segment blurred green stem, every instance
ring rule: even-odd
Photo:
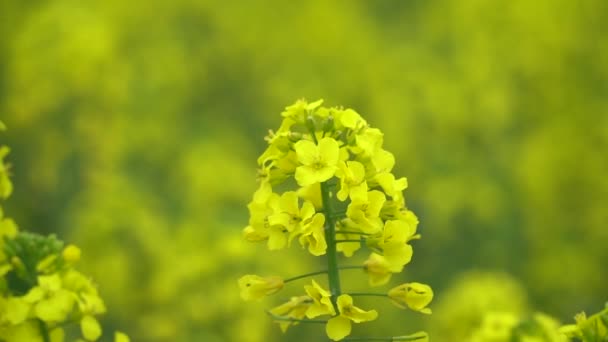
[[[369,296],[384,297],[388,297],[388,294],[382,293],[347,293],[351,296]]]
[[[336,186],[326,182],[321,182],[321,189],[323,206],[326,217],[325,228],[325,237],[327,245],[327,270],[329,286],[331,294],[331,300],[335,309],[337,310],[337,298],[341,293],[340,281],[335,236],[335,222],[332,201],[334,196],[333,189]]]
[[[40,333],[44,342],[50,342],[50,335],[48,329],[45,322],[39,319],[38,321],[39,325]]]

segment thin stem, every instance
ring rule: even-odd
[[[327,252],[326,250],[328,270],[327,271],[332,303],[335,309],[338,310],[336,298],[341,294],[340,279],[338,266],[336,245],[335,238],[335,220],[332,218],[333,214],[332,197],[334,196],[332,192],[332,186],[327,182],[321,182],[321,188],[323,207],[326,215],[325,230],[325,237],[327,245]]]
[[[393,337],[347,337],[342,340],[345,341],[390,341],[388,342],[396,341],[394,342],[401,341],[414,341],[426,338],[425,336],[397,336]]]
[[[329,272],[326,270],[319,270],[321,271],[317,271],[304,274],[285,279],[283,282],[286,283],[290,282],[304,278],[313,276],[321,274],[325,274]],[[364,269],[364,266],[356,266],[352,265],[354,266],[338,266],[339,271],[340,270],[357,269]]]
[[[300,319],[289,317],[287,317],[276,315],[269,311],[266,311],[269,316],[276,320],[281,321],[297,322],[302,323],[323,323],[323,324],[327,323],[327,320],[322,320],[304,319]]]
[[[359,235],[367,236],[372,235],[367,233],[354,231],[343,230],[339,230],[335,233],[342,234],[344,234]]]
[[[360,239],[341,239],[339,240],[335,240],[336,243],[353,242],[362,242],[362,240]]]
[[[285,279],[283,282],[286,283],[304,278],[313,276],[321,274],[326,274],[327,272],[327,270],[322,270],[320,271],[319,271],[308,273],[293,277]]]
[[[348,293],[348,295],[353,296],[369,296],[384,297],[388,297],[388,295],[383,293]]]
[[[39,319],[38,320],[40,333],[44,342],[50,342],[50,336],[48,328],[45,322]]]

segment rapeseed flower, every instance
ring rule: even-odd
[[[294,144],[294,148],[299,162],[301,165],[296,168],[295,173],[295,178],[300,186],[306,186],[326,181],[335,175],[339,158],[339,146],[337,141],[331,138],[323,138],[317,144],[308,140],[301,140]]]
[[[375,320],[377,318],[378,314],[376,310],[365,311],[353,305],[353,301],[352,297],[346,294],[338,296],[337,303],[339,314],[338,316],[332,318],[327,322],[326,329],[327,336],[334,341],[339,341],[351,334],[351,322],[358,323]]]
[[[373,128],[353,109],[322,107],[322,100],[311,103],[299,100],[281,113],[283,120],[276,132],[270,131],[266,139],[268,147],[258,159],[260,185],[248,207],[250,215],[248,224],[243,230],[243,237],[250,242],[267,241],[270,251],[290,247],[294,239],[313,256],[325,256],[328,269],[307,273],[283,280],[278,277],[245,276],[238,280],[243,300],[260,299],[281,289],[285,283],[321,274],[327,274],[328,290],[321,286],[314,280],[304,287],[306,295],[292,297],[289,301],[267,311],[284,331],[299,323],[326,323],[326,334],[333,340],[341,340],[350,334],[352,322],[359,323],[376,319],[378,313],[374,310],[365,311],[353,305],[352,297],[341,290],[340,273],[342,269],[362,268],[368,275],[370,287],[386,284],[394,273],[400,272],[411,260],[414,251],[408,241],[421,237],[416,232],[418,221],[415,215],[406,208],[403,192],[407,187],[407,178],[397,178],[391,172],[395,164],[394,155],[383,148],[383,134],[379,129]],[[396,303],[424,313],[431,313],[426,306],[432,297],[432,290],[419,283],[410,283],[408,289],[418,291],[410,293],[394,289],[390,294],[360,293],[355,294],[389,297]],[[374,252],[362,265],[340,266],[337,253],[342,253],[347,257],[353,256],[364,244]],[[377,340],[428,340],[426,333],[420,332],[412,335],[383,338]],[[282,193],[273,193],[273,189],[281,189]],[[316,318],[320,316],[329,316],[328,320]]]

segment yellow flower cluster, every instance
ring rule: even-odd
[[[269,250],[279,250],[291,246],[294,240],[313,256],[326,256],[328,268],[325,272],[317,272],[308,275],[328,273],[329,291],[315,281],[304,287],[307,295],[292,298],[287,302],[269,311],[285,331],[288,327],[323,315],[330,316],[326,323],[327,336],[334,340],[342,340],[351,333],[351,324],[375,320],[379,314],[374,310],[364,310],[354,306],[352,295],[341,293],[339,274],[338,253],[349,259],[362,247],[372,252],[362,265],[347,268],[362,268],[368,275],[370,287],[387,284],[393,274],[401,272],[412,259],[413,250],[410,241],[421,238],[417,232],[418,218],[405,205],[403,192],[407,187],[407,179],[397,177],[391,172],[395,164],[394,156],[383,148],[383,132],[369,125],[358,113],[351,109],[321,107],[322,100],[310,103],[300,99],[282,113],[283,121],[278,130],[270,132],[266,139],[269,146],[258,159],[260,185],[248,207],[250,215],[249,224],[243,230],[244,239],[253,242],[265,242]],[[398,306],[429,314],[431,310],[427,306],[434,295],[428,284],[408,283],[396,287],[384,294],[370,294],[388,297]],[[288,282],[302,277],[283,280],[278,277],[262,277],[255,275],[247,275],[238,280],[243,300],[258,299],[278,291]],[[425,333],[399,339],[425,339]]]
[[[82,338],[77,341],[97,341],[102,334],[102,328],[96,317],[106,311],[105,305],[92,281],[73,267],[80,258],[81,250],[73,245],[66,246],[53,235],[46,236],[20,231],[12,219],[4,217],[0,206],[0,341],[11,342],[61,342],[67,339],[64,327],[72,323],[79,323]],[[0,149],[0,199],[6,199],[12,193],[12,184],[8,176],[7,167],[3,160],[10,150],[3,145]],[[128,342],[129,338],[124,333],[116,332],[114,342]]]
[[[543,313],[536,313],[527,318],[522,318],[512,313],[506,312],[488,312],[483,318],[481,324],[472,334],[470,341],[473,342],[566,342],[570,341],[564,334],[559,331],[559,322],[555,319]]]

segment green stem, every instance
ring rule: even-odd
[[[48,328],[45,322],[39,319],[38,320],[40,333],[44,342],[50,342],[50,336]]]
[[[336,299],[341,293],[339,270],[338,266],[336,245],[335,236],[335,220],[332,218],[333,214],[332,198],[334,195],[331,188],[333,186],[326,182],[321,182],[321,188],[323,207],[326,215],[325,230],[325,237],[327,245],[327,249],[326,253],[327,257],[327,270],[329,286],[331,295],[332,295],[331,300],[336,311],[338,310]]]
[[[286,283],[304,278],[327,273],[327,270],[321,270],[323,271],[318,271],[304,274],[297,276],[285,279],[283,282]]]
[[[339,230],[335,233],[343,234],[360,235],[368,236],[372,234],[370,234],[361,232],[353,231],[343,230]]]
[[[326,270],[319,270],[321,271],[317,271],[304,274],[285,279],[283,282],[286,283],[304,278],[313,276],[321,274],[325,274],[329,272]],[[338,268],[339,270],[356,269],[364,269],[364,266],[339,266]]]
[[[369,296],[384,297],[388,297],[388,295],[387,294],[379,293],[348,293],[348,295],[353,296]]]

